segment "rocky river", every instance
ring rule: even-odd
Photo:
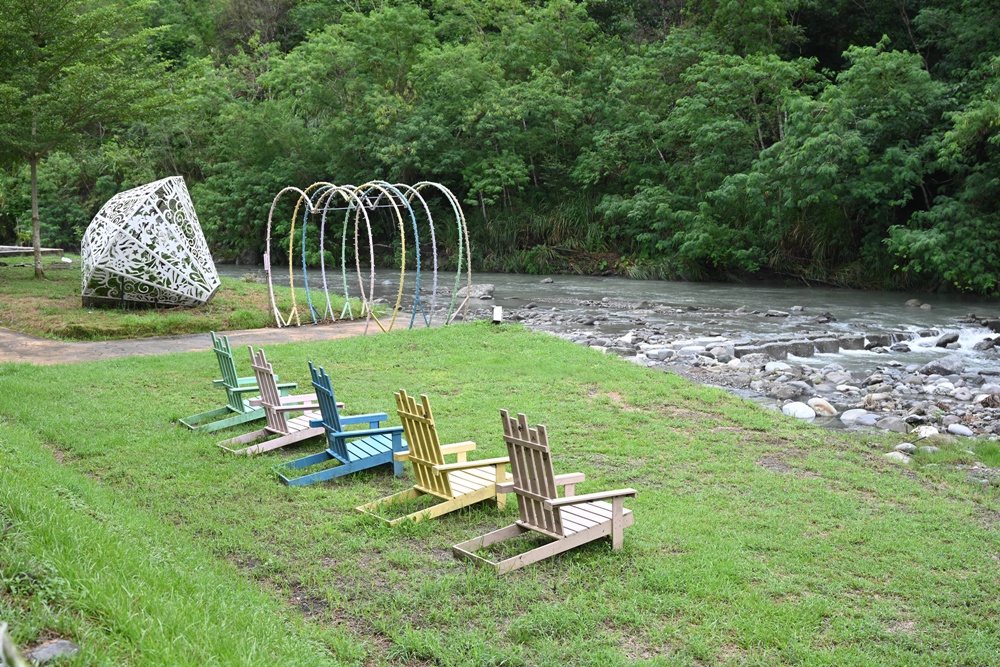
[[[765,284],[727,284],[638,281],[601,277],[476,274],[468,319],[491,318],[495,304],[503,308],[503,321],[516,321],[637,364],[675,373],[704,384],[719,386],[797,418],[811,420],[831,428],[876,428],[908,435],[906,441],[935,435],[1000,437],[1000,303],[951,295],[922,295]],[[376,295],[387,302],[395,297],[398,276],[386,271],[377,282]],[[442,304],[447,304],[455,274],[439,276],[438,318],[443,320]],[[425,278],[421,296],[428,303],[429,281]]]

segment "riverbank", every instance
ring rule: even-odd
[[[0,266],[0,326],[16,332],[62,341],[101,341],[270,327],[274,324],[267,287],[252,279],[244,280],[237,277],[221,277],[222,285],[210,303],[203,307],[130,310],[115,308],[83,308],[80,299],[81,277],[78,255],[66,255],[73,262],[69,264],[57,260],[46,266],[46,279],[36,280],[30,267]],[[291,309],[291,292],[288,288],[275,287],[275,293],[281,309]],[[336,313],[343,305],[343,297],[331,295]],[[296,297],[300,305],[306,303],[304,290],[299,290]]]
[[[270,466],[323,447],[316,441],[255,458],[224,456],[213,443],[220,437],[176,428],[175,418],[218,403],[208,352],[51,367],[5,366],[0,415],[15,427],[2,437],[0,583],[19,644],[59,637],[77,641],[95,661],[124,662],[139,657],[145,665],[189,664],[196,646],[199,663],[308,665],[447,664],[625,665],[658,658],[677,665],[806,662],[902,665],[1000,661],[995,641],[1000,583],[995,575],[997,491],[969,483],[961,470],[920,463],[905,473],[882,457],[892,443],[876,432],[847,438],[791,420],[721,392],[522,328],[484,323],[324,342],[268,346],[268,358],[285,379],[307,386],[308,359],[327,367],[351,413],[390,411],[393,390],[429,393],[443,440],[476,440],[475,459],[503,455],[498,409],[518,410],[547,425],[557,472],[585,472],[581,493],[632,485],[640,494],[627,504],[637,516],[620,553],[599,542],[502,578],[451,557],[450,545],[516,520],[516,502],[501,512],[485,505],[420,524],[391,529],[356,514],[354,506],[412,484],[379,470],[300,490],[283,487]],[[60,402],[67,386],[89,388]]]

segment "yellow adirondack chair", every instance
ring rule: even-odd
[[[506,527],[453,546],[455,555],[495,567],[499,574],[508,572],[609,535],[614,549],[621,549],[624,528],[634,524],[633,512],[623,507],[623,498],[637,496],[632,488],[575,496],[575,485],[585,480],[583,473],[554,475],[545,425],[538,425],[536,429],[529,428],[524,413],[512,419],[506,410],[500,410],[513,473],[513,482],[498,485],[498,492],[514,492],[518,498],[520,520]],[[555,540],[520,555],[496,562],[474,554],[480,549],[520,535],[529,531],[541,534]],[[564,497],[559,499],[557,489],[560,485],[565,488]]]
[[[410,461],[417,483],[410,489],[355,508],[362,513],[372,515],[392,525],[408,519],[414,521],[437,517],[483,500],[494,499],[498,508],[505,507],[506,495],[497,493],[497,485],[509,480],[505,467],[510,460],[506,457],[467,462],[466,454],[477,446],[474,442],[463,442],[446,445],[441,445],[427,395],[421,395],[420,405],[403,390],[395,394],[398,414],[403,425],[409,449],[394,455],[396,461]],[[431,507],[393,520],[386,519],[378,514],[379,510],[394,503],[417,498],[423,495],[431,495],[443,501]],[[444,456],[457,455],[457,463],[445,463]]]

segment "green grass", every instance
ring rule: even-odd
[[[268,356],[283,379],[306,383],[308,359],[325,366],[348,413],[391,410],[393,389],[430,394],[443,441],[476,440],[475,459],[503,455],[498,409],[525,411],[531,423],[547,423],[557,472],[586,472],[578,493],[631,486],[640,494],[626,503],[637,516],[619,553],[600,541],[502,577],[452,558],[450,546],[515,520],[516,501],[501,513],[486,503],[433,521],[390,528],[352,511],[357,505],[407,487],[413,479],[394,480],[387,468],[300,490],[281,486],[269,469],[278,462],[320,449],[316,442],[254,458],[225,457],[213,444],[228,434],[201,434],[175,428],[173,420],[218,404],[209,352],[56,367],[0,366],[0,508],[5,534],[0,546],[0,610],[22,644],[57,635],[80,640],[90,653],[75,664],[188,664],[191,647],[200,647],[199,664],[495,665],[988,665],[1000,662],[1000,593],[997,489],[965,482],[962,475],[901,467],[883,459],[890,441],[880,436],[846,437],[801,424],[722,393],[517,327],[478,324],[326,342],[268,347]]]
[[[221,286],[210,303],[203,307],[138,310],[81,306],[81,276],[78,256],[66,255],[75,261],[70,268],[47,269],[45,280],[36,280],[30,267],[0,266],[0,326],[26,333],[62,340],[105,340],[269,327],[274,325],[267,285],[223,277]],[[291,291],[286,287],[274,286],[278,306],[286,316],[291,307]],[[297,289],[296,297],[301,317],[308,311],[305,289]],[[344,302],[343,297],[331,294],[331,302],[335,313],[339,314]],[[353,299],[354,312],[359,312],[359,303]]]

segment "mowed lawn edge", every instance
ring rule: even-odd
[[[714,389],[702,387],[515,326],[475,324],[320,343],[270,346],[267,354],[280,376],[308,392],[306,360],[325,366],[348,414],[392,410],[392,390],[429,393],[444,442],[474,439],[480,446],[470,459],[504,455],[498,412],[503,407],[548,425],[557,472],[586,472],[578,493],[632,486],[640,496],[626,503],[637,517],[618,553],[601,541],[502,578],[453,558],[449,546],[516,520],[516,502],[501,513],[487,503],[425,523],[390,529],[353,511],[354,506],[412,485],[382,469],[303,489],[283,488],[269,470],[275,463],[323,448],[318,440],[257,458],[225,457],[213,444],[222,437],[179,430],[172,420],[220,403],[210,352],[46,368],[0,365],[0,413],[31,436],[17,445],[62,462],[51,473],[81,474],[107,499],[106,512],[140,514],[186,548],[210,554],[223,573],[242,572],[280,612],[273,623],[303,628],[318,656],[327,651],[348,664],[532,665],[719,664],[991,664],[1000,659],[997,499],[994,491],[973,489],[956,475],[931,479],[885,462],[883,436],[841,436],[797,423]],[[114,620],[76,612],[96,632],[118,633]],[[22,610],[34,603],[7,590],[5,603]],[[55,572],[73,588],[72,573]]]
[[[209,304],[197,308],[175,307],[162,309],[87,307],[81,306],[81,272],[78,255],[67,255],[75,263],[46,270],[46,279],[38,280],[33,277],[33,267],[0,266],[0,326],[22,333],[58,340],[113,340],[272,327],[274,322],[267,285],[256,282],[260,267],[247,266],[248,274],[255,279],[249,282],[228,277],[221,277],[221,285]],[[274,291],[278,309],[285,313],[291,311],[291,289],[276,276]],[[296,297],[302,321],[310,321],[305,289],[296,289]],[[343,294],[331,289],[330,295],[332,311],[339,315],[345,302]],[[325,295],[314,290],[313,299],[319,309],[325,308]],[[353,312],[360,312],[360,301],[352,298]]]

